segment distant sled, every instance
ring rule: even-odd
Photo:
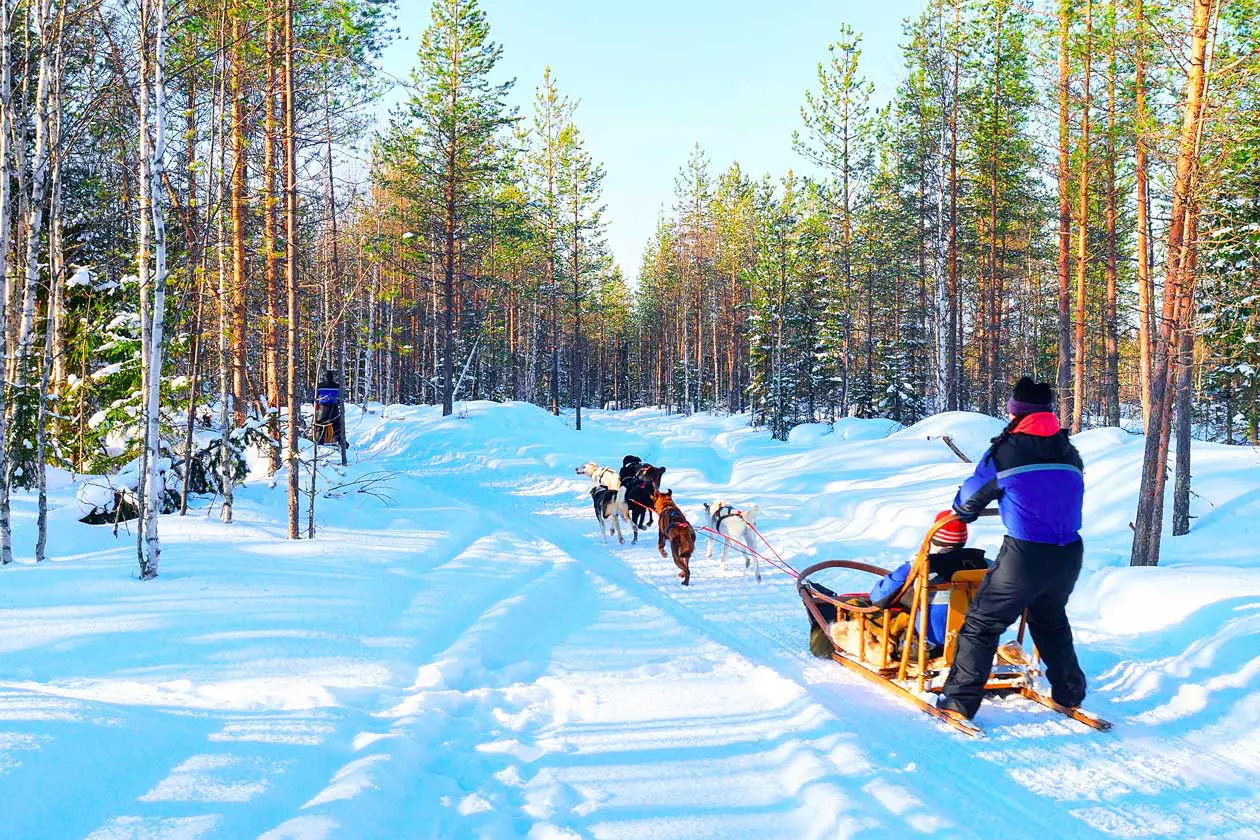
[[[337,446],[340,453],[340,459],[343,466],[347,463],[347,446],[344,419],[344,405],[340,390],[329,371],[315,391],[311,438],[317,449],[321,446]]]
[[[810,619],[810,652],[830,658],[928,714],[969,735],[980,736],[984,731],[972,722],[949,715],[928,701],[927,696],[939,693],[951,666],[958,636],[972,599],[987,571],[983,569],[958,571],[949,582],[931,583],[928,575],[931,540],[937,531],[957,519],[951,516],[937,521],[925,536],[902,591],[890,600],[896,605],[907,591],[911,595],[908,611],[897,607],[882,610],[860,596],[865,593],[838,594],[810,577],[829,569],[846,569],[883,577],[889,570],[860,562],[837,560],[815,564],[801,571],[797,587]],[[1015,694],[1064,715],[1095,730],[1107,731],[1113,724],[1084,710],[1065,708],[1035,689],[1039,659],[1024,649],[1025,624],[1021,621],[1017,642],[1008,642],[1000,648],[984,691],[998,695]],[[930,603],[947,597],[949,608],[943,649],[932,649],[926,640]]]

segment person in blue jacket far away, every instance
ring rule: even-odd
[[[971,477],[959,489],[952,508],[963,522],[972,522],[995,499],[1007,536],[993,565],[978,588],[959,635],[953,663],[936,706],[953,715],[973,719],[979,708],[1000,637],[1027,609],[1029,631],[1045,664],[1053,701],[1073,709],[1084,700],[1087,683],[1076,656],[1065,608],[1082,567],[1083,545],[1080,536],[1084,487],[1082,459],[1053,413],[1055,394],[1049,385],[1024,377],[1016,384],[1007,405],[1010,422],[981,459]]]
[[[954,520],[941,527],[932,537],[929,559],[929,582],[933,584],[950,581],[957,571],[983,569],[988,565],[982,550],[965,547],[968,539],[968,528],[962,521]],[[912,568],[912,562],[906,562],[878,581],[869,593],[870,604],[885,610],[895,606],[904,607],[907,622],[912,599],[912,589],[907,587],[897,605],[893,601],[898,591],[902,589]],[[943,647],[947,623],[949,590],[944,590],[935,594],[929,608],[926,638],[931,649]],[[937,522],[951,515],[951,511],[943,511],[936,516]]]

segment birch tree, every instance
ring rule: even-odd
[[[140,570],[141,580],[157,578],[160,559],[160,545],[158,519],[165,490],[162,474],[160,427],[162,369],[164,341],[167,270],[166,235],[164,217],[164,184],[166,145],[165,126],[166,95],[165,78],[166,44],[166,0],[143,0],[147,12],[141,16],[142,49],[147,49],[147,19],[156,3],[156,21],[154,33],[153,82],[154,98],[151,152],[145,139],[151,127],[142,124],[140,141],[142,164],[150,169],[151,208],[154,250],[153,292],[151,326],[148,332],[149,349],[145,356],[148,365],[147,390],[144,402],[145,441],[145,506],[142,516],[145,550]]]

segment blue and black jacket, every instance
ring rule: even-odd
[[[1012,429],[997,438],[972,475],[960,488],[953,504],[954,512],[965,522],[974,521],[990,502],[997,500],[1000,516],[1009,535],[1018,540],[1062,546],[1078,541],[1081,526],[1084,485],[1082,459],[1051,412],[1039,412],[1025,417]]]
[[[950,582],[957,571],[983,569],[989,565],[982,550],[971,548],[961,548],[951,551],[929,555],[929,584]],[[873,606],[886,609],[893,605],[892,599],[903,586],[912,568],[912,562],[906,562],[878,581],[869,593],[869,598]],[[945,639],[948,613],[949,591],[945,590],[935,594],[929,608],[929,618],[927,628],[927,640],[932,647],[942,645]],[[901,607],[910,609],[912,592],[908,590],[901,597]]]

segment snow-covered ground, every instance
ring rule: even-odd
[[[891,566],[906,558],[968,470],[937,437],[945,434],[976,455],[999,424],[972,414],[943,415],[904,431],[885,421],[846,421],[834,434],[809,426],[779,444],[741,418],[675,417],[652,411],[586,413],[584,431],[528,405],[471,404],[445,420],[432,407],[350,410],[351,463],[345,477],[385,472],[392,505],[365,493],[320,500],[317,542],[284,540],[285,488],[255,479],[239,491],[235,524],[220,525],[216,511],[164,518],[162,578],[136,582],[134,540],[78,523],[71,483],[55,489],[48,563],[0,570],[0,837],[33,837],[796,838],[865,836],[1038,837],[1260,837],[1260,454],[1253,449],[1195,446],[1195,533],[1167,541],[1162,568],[1125,566],[1142,439],[1111,429],[1077,438],[1087,464],[1087,565],[1070,608],[1091,690],[1087,706],[1118,724],[1102,735],[1020,702],[986,704],[979,719],[989,737],[969,740],[806,651],[805,615],[789,578],[769,568],[759,586],[733,557],[726,575],[699,551],[686,590],[650,535],[637,546],[601,545],[578,465],[590,459],[615,466],[626,452],[669,467],[664,482],[695,521],[705,501],[757,502],[762,532],[795,567],[837,556]],[[31,553],[33,503],[16,500],[18,554]],[[979,545],[996,549],[1001,528],[991,520],[972,528]]]

